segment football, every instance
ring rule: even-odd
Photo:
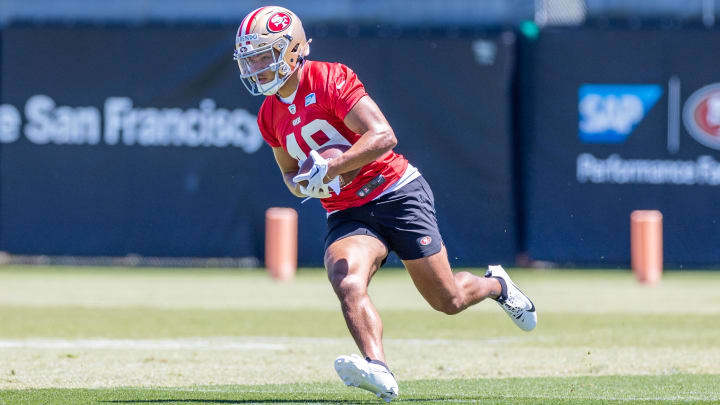
[[[335,159],[351,147],[347,145],[330,145],[317,149],[317,151],[324,159],[330,160]],[[359,168],[354,170],[340,175],[340,186],[343,187],[352,181],[356,177],[360,170]],[[307,158],[300,167],[298,173],[305,173],[312,168],[312,160]],[[305,187],[307,186],[307,181],[298,182]]]

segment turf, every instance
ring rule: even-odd
[[[333,373],[332,361],[336,355],[356,352],[323,270],[303,269],[292,283],[274,283],[261,271],[246,270],[31,267],[0,267],[0,404],[93,403],[378,403],[364,392],[344,387]],[[485,302],[453,317],[430,310],[403,270],[383,269],[373,280],[369,291],[383,318],[386,350],[389,362],[400,382],[401,401],[417,403],[522,403],[561,404],[622,403],[720,403],[720,272],[667,272],[657,287],[637,285],[628,271],[550,271],[510,270],[514,279],[533,299],[539,311],[539,327],[529,334],[518,330],[494,302]]]
[[[0,320],[13,327],[0,329],[0,337],[13,338],[44,336],[68,338],[167,338],[216,336],[285,337],[345,337],[349,335],[339,310],[225,310],[94,308],[71,307],[51,308],[0,307]],[[548,313],[542,315],[542,321],[527,342],[535,347],[574,346],[611,347],[618,345],[661,347],[717,347],[720,334],[720,314],[594,314],[590,316],[583,314]],[[440,339],[473,339],[490,336],[527,336],[515,329],[502,312],[490,314],[471,311],[455,316],[420,310],[386,310],[381,313],[385,325],[384,334],[385,338],[401,338],[430,337]],[[319,319],[323,320],[322,327],[314,327]]]
[[[717,384],[718,376],[706,375],[673,375],[669,376],[627,376],[509,379],[425,380],[406,382],[403,386],[400,399],[395,401],[422,404],[444,403],[461,404],[590,404],[632,403],[655,404],[688,403],[717,403],[720,399],[720,389]],[[378,404],[378,400],[365,394],[330,383],[308,383],[310,384],[212,386],[206,387],[153,389],[149,388],[16,390],[0,392],[0,404],[69,403],[100,404],[225,404],[300,403],[306,404],[321,403],[337,403]]]

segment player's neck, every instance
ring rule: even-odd
[[[297,89],[299,85],[299,79],[302,66],[294,71],[291,76],[277,92],[278,95],[283,98],[287,98],[293,95]]]

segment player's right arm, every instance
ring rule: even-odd
[[[292,179],[296,176],[299,169],[298,162],[293,157],[289,155],[287,151],[281,147],[273,147],[272,149],[277,163],[282,173],[284,182],[292,194],[299,197],[307,197],[301,192],[298,184],[294,183]]]

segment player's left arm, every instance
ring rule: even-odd
[[[285,183],[291,193],[299,197],[306,197],[300,190],[299,185],[292,180],[295,175],[296,177],[298,170],[298,163],[293,157],[289,155],[287,151],[281,147],[272,147],[276,162],[281,171]]]
[[[382,156],[396,146],[397,140],[390,125],[375,102],[366,94],[353,106],[344,119],[344,123],[350,130],[362,135],[354,145],[340,156],[330,161],[328,165],[327,178],[333,178],[338,175],[360,168]]]

